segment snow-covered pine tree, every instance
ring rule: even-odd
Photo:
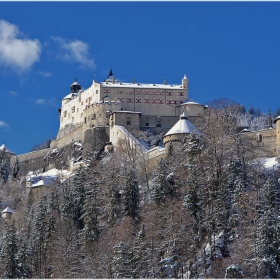
[[[159,160],[157,169],[154,174],[155,178],[155,183],[153,187],[153,198],[158,205],[162,202],[168,197],[174,198],[176,196],[177,192],[177,185],[175,181],[175,171],[171,172],[170,167],[170,165],[168,164],[166,159],[161,159]]]
[[[3,186],[7,181],[9,177],[10,171],[9,165],[9,161],[4,151],[0,151],[0,185]]]
[[[183,199],[183,204],[190,213],[191,217],[193,217],[193,222],[190,221],[195,235],[198,235],[202,226],[203,216],[203,197],[202,193],[203,183],[200,179],[199,169],[193,160],[193,164],[191,164],[187,166],[189,174],[187,183],[189,188]]]
[[[109,224],[112,225],[115,223],[118,217],[121,212],[121,196],[119,188],[120,186],[120,172],[119,168],[114,168],[108,171],[110,172],[107,183],[109,188],[109,200],[107,218]]]
[[[128,246],[128,245],[121,241],[120,243],[113,247],[113,251],[112,272],[113,278],[133,278],[132,267],[131,262],[132,264],[132,255],[131,251]]]
[[[19,249],[16,259],[17,265],[17,277],[21,279],[31,278],[32,277],[32,273],[30,265],[28,263],[28,250],[27,245],[25,241],[23,241],[21,246]]]
[[[91,181],[92,182],[86,183],[85,187],[86,193],[85,200],[83,205],[81,218],[83,221],[84,228],[81,231],[81,239],[85,246],[94,242],[98,241],[100,235],[101,229],[100,222],[100,218],[102,210],[101,208],[102,204],[101,189],[97,180]]]
[[[267,178],[264,188],[265,193],[263,203],[264,203],[264,207],[262,211],[259,211],[259,218],[256,224],[256,243],[255,247],[258,260],[257,266],[258,276],[265,278],[280,278],[280,237],[279,210],[275,207],[278,206],[278,195],[274,195],[277,189],[274,179],[270,177]]]
[[[16,235],[16,230],[14,222],[10,224],[8,223],[5,224],[5,229],[2,241],[1,248],[1,256],[3,268],[3,273],[2,277],[5,278],[18,278],[17,269],[18,264],[17,261],[18,245],[18,241]]]
[[[32,223],[32,228],[30,236],[30,241],[31,249],[33,257],[32,265],[32,269],[34,272],[34,276],[38,278],[43,276],[43,270],[46,259],[46,253],[45,249],[46,235],[47,222],[46,221],[46,208],[45,201],[41,198],[40,198],[36,205],[35,209],[34,210],[34,217]]]
[[[14,179],[15,179],[19,176],[20,172],[20,164],[17,156],[16,159],[12,167],[12,174]]]
[[[126,179],[126,183],[123,190],[123,208],[124,214],[130,217],[134,220],[136,221],[139,219],[140,215],[139,208],[140,198],[138,181],[137,180],[135,170],[131,169],[127,172]]]
[[[150,278],[151,274],[149,270],[150,269],[149,262],[150,251],[146,237],[146,233],[145,229],[144,224],[143,224],[140,231],[139,231],[134,244],[133,249],[133,265],[134,267],[132,272],[133,274],[133,278]]]
[[[63,216],[72,219],[75,225],[78,229],[82,229],[83,227],[83,221],[81,218],[82,212],[85,196],[85,190],[84,186],[86,181],[86,173],[85,169],[81,166],[78,170],[72,182],[70,182],[64,190],[64,196],[61,209],[62,207]]]

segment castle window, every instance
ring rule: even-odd
[[[104,93],[110,93],[110,89],[104,89]]]
[[[179,92],[178,95],[180,96],[184,96],[184,92]]]
[[[124,98],[118,98],[118,101],[121,101],[123,103],[124,102]]]
[[[67,111],[64,111],[64,117],[68,116],[67,115]]]
[[[74,106],[71,108],[71,112],[74,113],[75,111],[75,106]]]
[[[96,114],[94,113],[92,113],[92,120],[95,120],[96,118]]]
[[[141,103],[141,99],[137,98],[136,97],[135,103]]]
[[[98,90],[96,90],[96,94],[98,94]]]
[[[133,98],[127,98],[127,103],[133,103]]]
[[[88,122],[86,120],[86,116],[84,119],[84,123]]]
[[[168,96],[172,96],[172,92],[167,92],[166,95]]]
[[[127,125],[131,125],[131,120],[127,120]]]

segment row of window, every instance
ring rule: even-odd
[[[143,103],[154,104],[165,104],[163,99],[143,99]],[[179,100],[168,100],[167,99],[166,104],[179,104],[183,101]],[[127,98],[126,103],[133,103],[134,101],[134,99],[132,98]],[[136,98],[135,101],[135,103],[142,103],[142,99],[138,98]],[[120,102],[124,103],[124,98],[118,98],[118,101],[122,101]]]
[[[163,95],[164,97],[164,92],[146,91],[135,91],[135,95]],[[172,96],[172,95],[177,93],[171,91],[170,92],[166,92],[167,97],[168,96]],[[186,94],[183,92],[178,92],[178,96],[183,96]],[[119,89],[118,94],[124,94],[124,91]],[[134,91],[130,91],[130,94],[134,94]],[[106,92],[106,93],[110,93],[108,92]],[[105,94],[105,90],[104,92]]]

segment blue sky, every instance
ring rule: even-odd
[[[17,154],[29,152],[32,147],[57,134],[59,126],[58,111],[63,97],[69,93],[70,85],[76,77],[83,88],[87,88],[92,84],[92,80],[102,81],[107,77],[111,65],[114,74],[120,81],[131,82],[133,77],[137,82],[150,83],[162,83],[165,78],[169,84],[179,84],[185,73],[189,80],[189,95],[197,101],[204,104],[210,100],[226,97],[241,103],[247,108],[251,105],[266,113],[270,109],[275,112],[280,105],[279,93],[280,89],[280,2],[84,2],[0,2],[0,80],[1,84],[0,121],[0,146],[3,142]]]

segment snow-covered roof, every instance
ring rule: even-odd
[[[273,122],[276,123],[276,121],[280,120],[280,115],[276,118],[275,118]]]
[[[0,146],[0,151],[5,151],[6,153],[15,154],[15,153],[10,150],[10,149],[4,144]]]
[[[118,82],[112,83],[108,81],[107,83],[106,81],[101,83],[101,87],[117,87],[124,88],[122,87],[141,89],[177,89],[186,90],[182,88],[182,85],[174,85],[156,84],[132,83],[126,83]]]
[[[239,133],[242,133],[251,132],[249,129],[245,128]]]
[[[29,187],[34,188],[32,187],[47,186],[51,186],[52,184],[52,182],[56,181],[59,177],[60,181],[61,182],[62,182],[70,176],[70,172],[68,170],[64,170],[52,169],[48,171],[43,173],[35,174],[32,171],[27,173],[26,180],[27,181],[35,182]]]
[[[61,100],[68,99],[72,99],[78,96],[78,94],[76,93],[71,93],[67,95]]]
[[[180,134],[194,133],[195,134],[200,134],[202,133],[198,130],[196,128],[192,123],[188,121],[188,118],[185,112],[183,112],[180,116],[179,120],[177,122],[164,136],[164,137],[169,135]]]
[[[12,209],[8,207],[4,209],[1,213],[14,213],[16,212],[12,210]]]
[[[74,85],[80,85],[77,81],[76,79],[75,82],[71,84],[71,86]]]
[[[206,106],[201,104],[195,101],[194,99],[190,98],[189,99],[184,102],[185,103],[180,104],[180,106],[187,105],[197,105],[205,107],[208,107]]]

